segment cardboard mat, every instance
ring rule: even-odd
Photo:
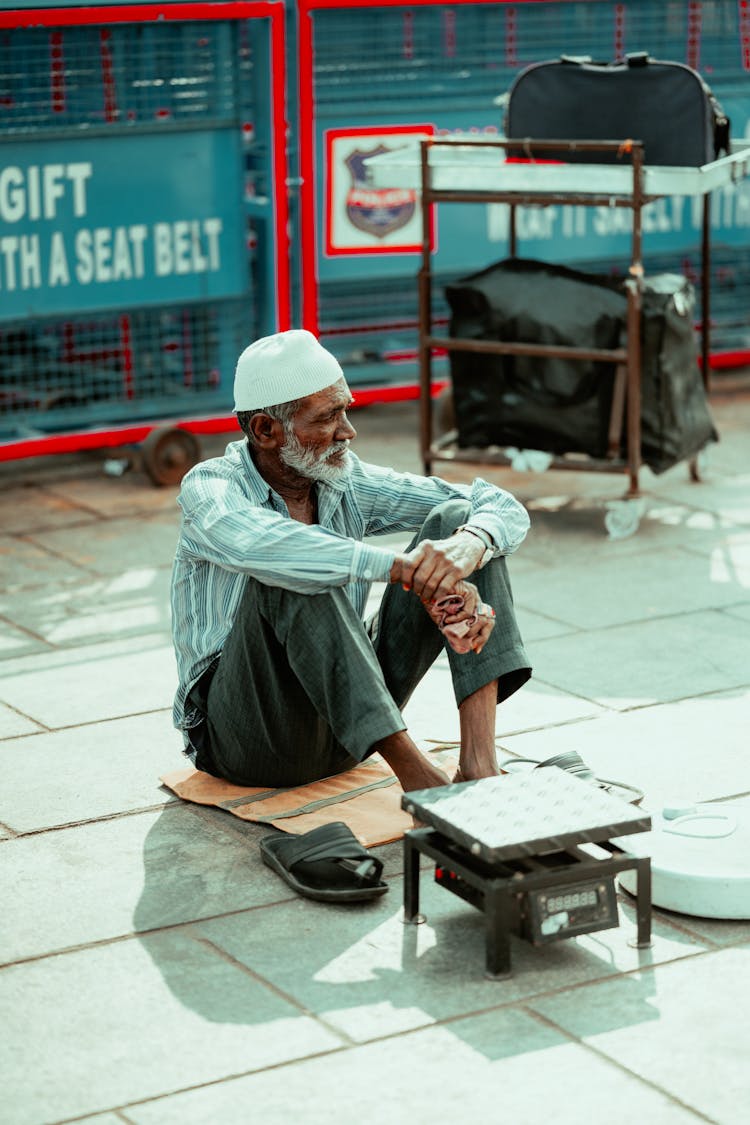
[[[240,787],[191,767],[171,771],[160,778],[161,782],[182,799],[222,809],[243,820],[272,826],[293,834],[300,834],[325,824],[343,820],[365,847],[388,843],[399,839],[414,826],[413,818],[400,808],[403,790],[391,770],[381,759],[374,757],[344,773],[298,787],[282,789]],[[451,776],[457,762],[457,753],[436,754],[436,764]]]

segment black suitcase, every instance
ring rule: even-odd
[[[598,460],[607,456],[615,371],[614,363],[504,355],[484,355],[451,351],[450,358],[454,405],[459,447],[498,445],[556,453],[584,453]],[[597,348],[617,348],[625,338],[627,302],[621,282],[543,262],[511,258],[445,287],[451,312],[450,337]],[[694,291],[684,277],[664,274],[646,278],[642,301],[641,456],[655,474],[697,453],[717,437],[708,409],[699,368],[693,327]]]
[[[505,118],[505,132],[508,139],[525,138],[540,140],[641,140],[644,144],[646,165],[701,166],[729,151],[729,120],[699,74],[684,64],[654,60],[646,54],[634,54],[611,64],[594,63],[590,58],[564,56],[558,61],[533,64],[520,73],[509,90]],[[604,164],[617,159],[614,154],[568,153],[544,153],[545,158]],[[510,150],[508,155],[522,155],[521,151]]]

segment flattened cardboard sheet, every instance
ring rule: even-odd
[[[343,820],[365,847],[393,842],[414,826],[414,819],[400,808],[403,790],[389,767],[380,758],[375,757],[341,774],[294,788],[279,789],[240,787],[191,767],[171,771],[160,778],[161,782],[182,799],[222,809],[241,819],[272,826],[293,834],[300,834],[325,824]],[[436,763],[451,776],[455,768],[457,754],[439,755]]]

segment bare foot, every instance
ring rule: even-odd
[[[396,775],[405,792],[450,784],[448,777],[420,752],[409,736],[403,731],[395,734],[375,744],[374,748],[378,751]]]
[[[502,775],[505,771],[496,766],[488,765],[483,767],[463,768],[459,767],[456,771],[453,778],[453,783],[460,783],[472,780],[479,780],[484,778]]]
[[[407,764],[400,764],[398,770],[393,764],[389,763],[396,774],[404,792],[449,785],[450,781],[448,776],[430,762],[420,752],[419,759]]]

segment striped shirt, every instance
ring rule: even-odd
[[[351,452],[352,472],[338,483],[317,483],[318,524],[309,526],[291,518],[281,497],[273,491],[256,469],[244,439],[229,444],[224,455],[198,464],[184,478],[178,499],[183,515],[171,581],[172,627],[179,682],[173,709],[174,725],[186,732],[199,721],[199,714],[185,703],[192,685],[219,656],[235,616],[248,578],[304,594],[317,593],[341,585],[362,618],[372,581],[387,581],[397,551],[363,542],[364,537],[418,529],[434,506],[453,497],[471,501],[471,524],[485,530],[494,540],[497,555],[507,555],[520,546],[530,521],[524,508],[511,494],[478,478],[468,487],[363,463]]]

